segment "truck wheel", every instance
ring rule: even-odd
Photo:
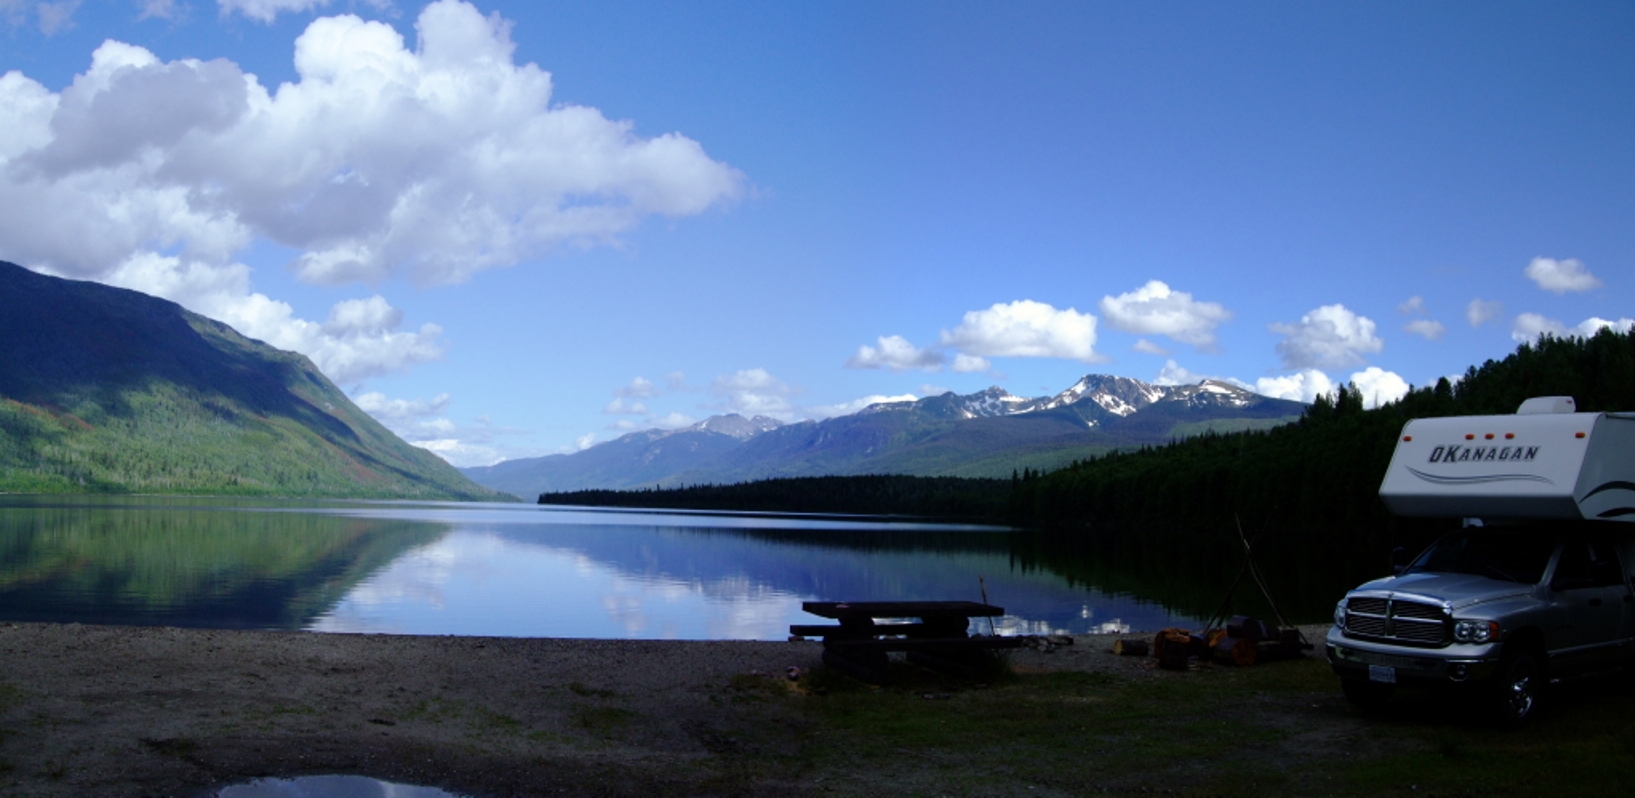
[[[1343,692],[1347,700],[1360,711],[1371,714],[1379,712],[1384,709],[1394,690],[1394,685],[1381,683],[1355,678],[1342,678],[1341,683]]]
[[[1490,688],[1491,692],[1488,701],[1489,709],[1496,726],[1507,729],[1518,728],[1537,712],[1541,703],[1545,682],[1542,661],[1536,653],[1523,650],[1506,655],[1501,661]]]

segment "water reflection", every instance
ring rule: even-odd
[[[790,624],[814,621],[799,610],[802,600],[980,599],[979,577],[984,578],[990,599],[1009,613],[995,622],[1001,633],[1062,633],[1153,628],[1190,622],[1153,601],[1097,590],[1016,556],[1016,536],[1002,529],[852,517],[638,512],[443,503],[0,497],[0,619],[429,634],[614,638],[783,639]]]

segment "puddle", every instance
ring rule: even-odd
[[[216,794],[218,798],[462,798],[456,794],[437,788],[393,783],[360,776],[328,775],[300,777],[289,779],[266,778],[224,788]]]

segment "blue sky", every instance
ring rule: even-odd
[[[724,411],[819,419],[875,399],[1000,386],[1021,396],[1057,393],[1088,372],[1172,382],[1224,377],[1271,394],[1303,399],[1351,379],[1382,400],[1506,353],[1538,333],[1575,334],[1635,317],[1635,7],[1628,4],[1390,3],[434,3],[259,1],[0,3],[0,259],[163,295],[271,343],[303,352],[393,430],[463,466],[568,450],[644,427],[684,425]]]

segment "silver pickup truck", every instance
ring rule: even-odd
[[[1518,726],[1536,711],[1549,681],[1635,664],[1635,523],[1635,456],[1635,413],[1575,413],[1569,397],[1544,397],[1525,401],[1516,415],[1419,419],[1406,424],[1379,494],[1395,515],[1464,518],[1466,527],[1439,540],[1394,575],[1362,584],[1339,602],[1326,643],[1327,657],[1349,700],[1367,711],[1384,705],[1398,685],[1473,690],[1500,725]]]

